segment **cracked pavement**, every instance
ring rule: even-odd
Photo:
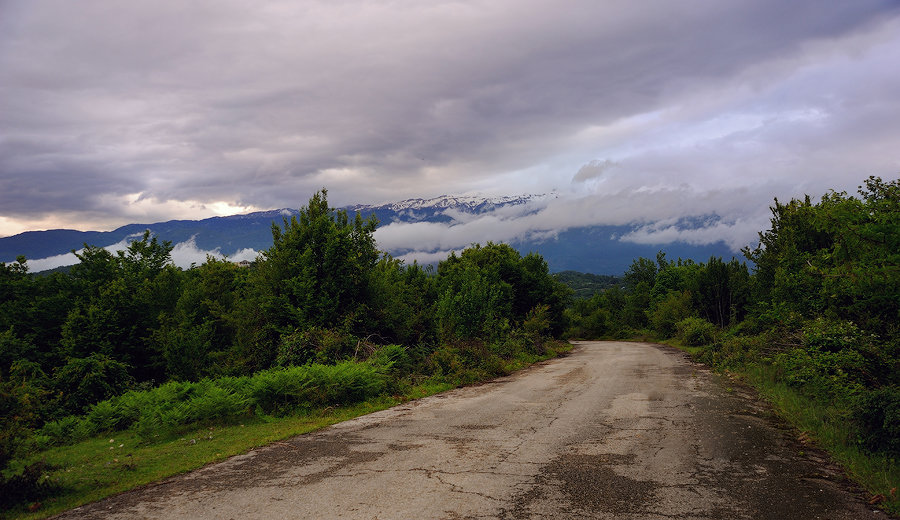
[[[652,344],[624,342],[579,342],[571,354],[482,385],[454,390],[378,412],[261,448],[193,472],[64,513],[59,518],[149,519],[162,518],[223,519],[331,518],[364,519],[564,518],[583,519],[728,519],[775,518],[880,519],[888,516],[872,509],[823,455],[801,442],[749,393],[692,362],[677,350]]]

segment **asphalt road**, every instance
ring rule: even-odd
[[[262,519],[295,518],[399,519],[520,518],[675,519],[855,519],[886,518],[853,493],[838,471],[797,440],[749,395],[690,361],[676,350],[649,344],[618,342],[583,342],[568,356],[483,385],[455,390],[342,423],[313,434],[296,437],[155,485],[71,511],[61,518],[119,518]]]

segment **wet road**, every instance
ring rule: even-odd
[[[797,518],[858,519],[887,518],[847,491],[838,472],[820,460],[769,417],[765,407],[673,349],[648,344],[620,342],[583,342],[569,355],[481,386],[455,390],[336,425],[313,434],[293,438],[152,486],[71,511],[62,518],[157,518],[264,519],[287,518],[411,519],[503,518],[682,519]]]

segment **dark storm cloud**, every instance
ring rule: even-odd
[[[826,43],[851,38],[863,53],[872,44],[866,35],[894,18],[897,3],[872,1],[838,2],[801,1],[575,2],[498,1],[484,2],[206,2],[24,1],[0,2],[0,218],[36,220],[59,211],[105,212],[111,222],[131,217],[128,204],[157,202],[161,219],[180,200],[190,207],[218,201],[263,208],[297,206],[314,190],[327,185],[336,203],[375,202],[471,190],[518,191],[518,186],[564,186],[590,157],[621,162],[636,189],[676,175],[688,182],[735,175],[719,168],[735,154],[714,150],[704,154],[655,150],[623,162],[608,136],[593,142],[582,135],[646,114],[677,109],[688,114],[628,138],[632,147],[648,146],[655,133],[674,134],[695,107],[742,88],[766,92],[796,72],[836,53]],[[865,128],[871,118],[848,109],[840,125]],[[722,109],[765,106],[752,98]],[[892,95],[886,90],[876,94],[893,110]],[[583,169],[577,181],[599,181]],[[844,136],[843,126],[828,135]],[[826,72],[824,82],[837,81]]]

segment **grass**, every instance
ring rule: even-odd
[[[799,394],[793,389],[781,382],[777,381],[771,368],[765,365],[751,365],[739,373],[758,390],[761,396],[771,403],[777,414],[785,419],[806,437],[811,439],[821,448],[828,452],[834,461],[843,467],[848,477],[862,486],[883,509],[894,514],[900,514],[900,497],[897,492],[900,485],[900,465],[897,460],[881,455],[874,455],[861,450],[854,440],[854,433],[847,418],[848,412],[833,404],[821,402]]]
[[[760,396],[771,404],[776,414],[785,420],[797,430],[801,439],[808,439],[827,452],[833,460],[843,468],[848,478],[862,486],[869,494],[873,503],[890,513],[900,516],[900,465],[897,460],[880,455],[874,455],[860,449],[854,438],[854,433],[848,419],[849,411],[840,407],[838,403],[826,403],[800,394],[795,390],[777,379],[774,369],[767,364],[753,363],[735,367],[729,367],[728,371],[755,388]],[[661,342],[687,352],[694,358],[703,352],[704,348],[684,346],[680,341],[669,339]]]
[[[417,381],[398,384],[392,396],[382,395],[357,404],[301,411],[285,417],[249,416],[238,424],[185,428],[165,434],[147,443],[133,429],[88,439],[71,445],[54,447],[32,455],[23,464],[42,460],[54,468],[48,475],[51,482],[59,486],[60,492],[40,503],[31,505],[36,511],[29,511],[28,507],[2,512],[14,518],[31,519],[44,518],[119,493],[175,475],[196,469],[283,439],[307,433],[350,419],[461,386],[463,380],[458,378],[424,378]],[[508,373],[568,351],[571,347],[555,345],[547,355],[521,355],[504,363],[503,372]]]
[[[142,442],[133,431],[120,432],[100,438],[92,438],[73,445],[53,448],[33,456],[31,460],[43,460],[55,468],[49,475],[50,480],[62,488],[60,493],[44,501],[36,512],[29,512],[25,509],[10,512],[17,518],[42,518],[177,474],[189,471],[282,439],[311,432],[333,424],[390,407],[407,399],[400,397],[383,397],[350,406],[320,409],[287,417],[250,417],[241,424],[217,427],[203,427],[186,430],[151,443]],[[414,388],[413,394],[422,396],[448,389],[449,385],[432,385]]]

